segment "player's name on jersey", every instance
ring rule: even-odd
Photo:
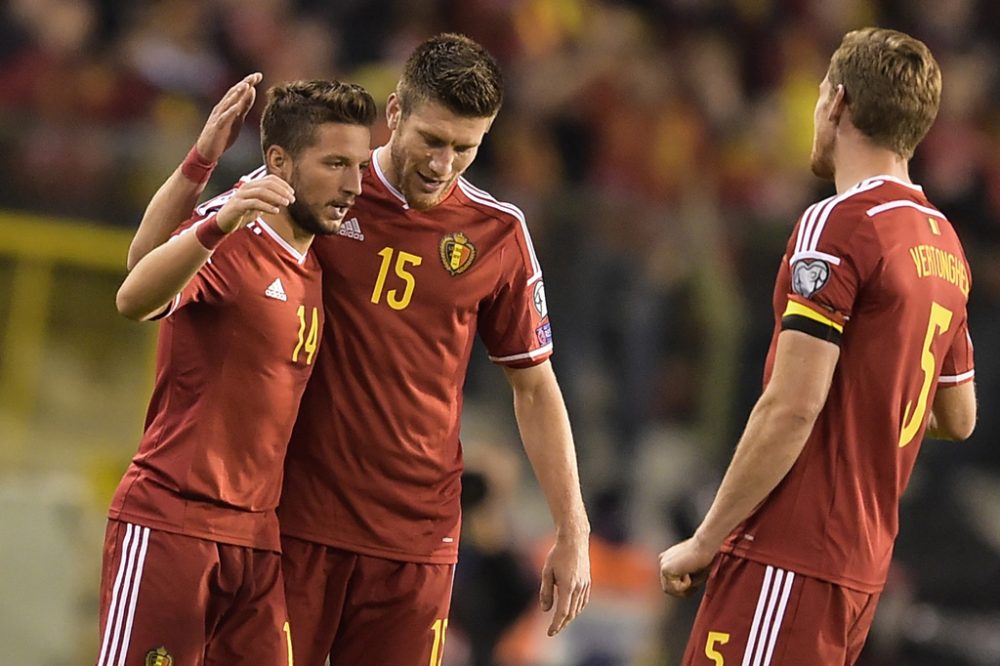
[[[916,267],[918,277],[937,277],[955,285],[967,296],[969,292],[969,277],[965,263],[952,253],[932,245],[922,244],[911,247],[909,251]]]

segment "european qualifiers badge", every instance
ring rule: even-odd
[[[477,252],[475,247],[462,232],[449,234],[442,238],[439,247],[440,258],[446,270],[453,276],[465,272],[475,260]]]
[[[173,658],[163,645],[146,653],[144,666],[173,666],[174,662]]]

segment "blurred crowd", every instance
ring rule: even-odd
[[[1000,476],[1000,412],[990,408],[1000,397],[1000,356],[990,341],[1000,339],[1000,41],[1000,3],[989,0],[159,0],[7,0],[0,13],[0,203],[0,208],[67,215],[128,227],[136,224],[150,195],[184,156],[211,106],[228,86],[252,70],[264,73],[262,88],[289,79],[334,77],[361,83],[384,101],[413,45],[438,30],[464,32],[487,46],[500,60],[507,78],[505,104],[469,179],[525,210],[545,273],[557,350],[554,358],[574,422],[584,483],[600,548],[654,550],[691,527],[714,485],[759,389],[764,355],[771,331],[770,291],[787,235],[802,209],[833,190],[808,172],[813,104],[828,59],[845,31],[871,23],[906,30],[928,43],[944,71],[943,109],[912,164],[912,176],[953,222],[966,246],[974,276],[970,315],[982,417],[974,439],[960,446],[929,441],[906,503],[897,568],[884,621],[875,634],[869,664],[981,663],[946,643],[950,617],[1000,622],[1000,543],[983,536],[983,524],[995,524],[1000,507],[987,505]],[[217,192],[260,161],[254,113],[242,137],[224,159],[208,190]],[[467,386],[472,411],[506,407],[508,397],[480,357]],[[465,554],[470,563],[501,566],[511,581],[508,626],[525,605],[519,569],[487,546],[485,555]],[[632,663],[619,656],[590,657],[564,663]],[[685,612],[665,612],[663,632]],[[502,541],[468,536],[470,547]],[[477,611],[458,595],[455,608]],[[946,570],[921,565],[948,559]]]

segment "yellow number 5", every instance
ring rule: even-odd
[[[936,335],[941,335],[949,329],[953,313],[949,310],[935,302],[932,304],[921,357],[921,368],[924,374],[924,378],[915,409],[912,401],[908,401],[905,408],[903,422],[899,438],[899,448],[904,447],[911,442],[923,424],[931,385],[935,378],[936,361],[931,347]]]
[[[722,632],[709,631],[705,649],[705,655],[714,662],[715,666],[724,666],[724,658],[722,654],[715,649],[717,645],[723,645],[729,642],[731,634]]]

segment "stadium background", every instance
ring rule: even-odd
[[[149,196],[184,155],[216,98],[249,71],[263,71],[267,85],[292,78],[335,77],[363,83],[383,102],[411,47],[441,29],[465,32],[491,48],[507,75],[507,100],[469,179],[525,210],[545,273],[557,350],[554,360],[571,411],[594,533],[594,592],[591,607],[562,636],[550,640],[530,604],[549,517],[518,446],[506,383],[479,350],[470,371],[464,437],[469,460],[466,531],[445,663],[519,666],[676,664],[697,601],[668,601],[658,590],[654,555],[700,520],[757,391],[771,324],[769,292],[785,239],[801,209],[832,190],[808,173],[812,108],[827,59],[844,31],[870,23],[904,29],[928,42],[944,69],[944,102],[938,121],[916,156],[912,175],[952,220],[966,244],[975,279],[970,307],[981,409],[979,428],[968,443],[927,442],[904,504],[896,561],[863,665],[1000,665],[1000,433],[997,341],[1000,337],[1000,3],[984,0],[291,0],[7,0],[0,10],[0,510],[0,663],[33,666],[91,663],[96,645],[97,582],[105,511],[110,495],[136,445],[151,381],[155,326],[129,323],[113,309],[128,241]],[[260,160],[253,119],[208,186],[216,193]]]

